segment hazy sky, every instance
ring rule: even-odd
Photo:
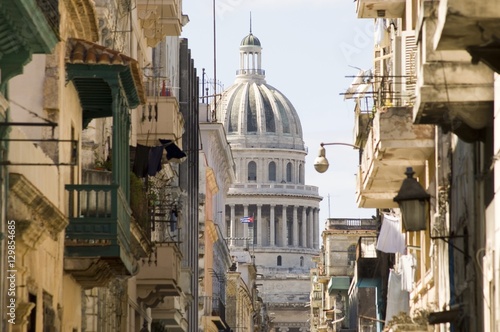
[[[356,2],[348,0],[216,0],[217,59],[217,79],[227,88],[233,84],[236,71],[239,67],[239,46],[241,41],[249,32],[250,11],[252,16],[252,32],[262,43],[262,67],[266,72],[266,82],[279,90],[292,102],[300,117],[306,146],[309,151],[306,161],[305,184],[318,186],[320,195],[324,197],[320,207],[320,225],[322,229],[326,218],[368,218],[376,212],[372,209],[358,209],[355,201],[356,178],[359,156],[358,151],[346,146],[326,146],[330,169],[321,175],[314,170],[313,163],[317,155],[320,142],[335,142],[354,143],[353,133],[354,123],[354,105],[352,101],[344,101],[342,94],[349,86],[353,79],[345,76],[357,75],[358,70],[351,67],[372,68],[373,32],[373,20],[356,18]],[[189,16],[190,21],[183,31],[182,37],[188,38],[190,47],[199,76],[204,67],[209,78],[213,78],[213,0],[183,0],[183,12]]]

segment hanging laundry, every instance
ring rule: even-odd
[[[405,291],[412,292],[413,288],[415,272],[417,266],[417,262],[415,257],[411,254],[409,254],[400,256],[399,265],[399,271],[402,276],[402,290],[407,290]]]
[[[400,219],[384,213],[383,218],[382,225],[378,239],[376,249],[386,253],[398,253],[405,254],[406,252],[405,236],[400,230]]]
[[[409,292],[402,289],[402,275],[397,273],[394,269],[390,269],[390,272],[388,282],[387,297],[386,320],[386,324],[395,316],[397,316],[401,312],[409,313]]]
[[[146,177],[148,172],[149,155],[150,151],[150,147],[138,144],[137,145],[135,153],[135,157],[132,171],[137,177],[142,178]]]
[[[171,140],[163,139],[159,139],[160,143],[164,146],[166,151],[167,151],[167,160],[176,159],[182,159],[186,157],[186,154]]]
[[[163,153],[164,148],[165,147],[161,146],[150,147],[148,166],[148,175],[151,176],[155,176],[162,168],[161,161]]]

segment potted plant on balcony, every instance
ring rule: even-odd
[[[408,313],[403,312],[393,317],[389,323],[385,326],[384,331],[389,332],[404,332],[408,331],[417,332],[426,332],[430,331],[427,319],[429,312],[424,309],[416,309],[411,317]]]
[[[132,211],[132,215],[138,224],[146,230],[148,227],[149,220],[148,201],[147,195],[144,189],[143,181],[132,172],[130,172],[130,207]]]
[[[99,158],[95,158],[94,169],[97,170],[108,171],[112,171],[112,164],[111,159],[108,155],[108,158],[105,160]]]

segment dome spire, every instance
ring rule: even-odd
[[[250,10],[250,30],[249,31],[251,35],[252,33],[252,15]]]

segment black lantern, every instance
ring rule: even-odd
[[[397,196],[395,196],[393,200],[397,202],[401,211],[403,224],[406,231],[418,231],[426,229],[427,215],[429,208],[428,204],[430,199],[430,196],[413,176],[415,173],[411,167],[408,167],[405,173],[407,177],[403,182]]]

